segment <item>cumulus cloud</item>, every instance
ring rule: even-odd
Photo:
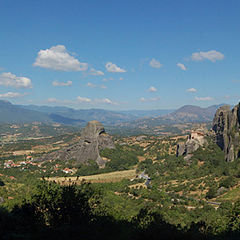
[[[160,97],[149,98],[147,99],[143,97],[141,97],[140,100],[142,102],[152,102],[160,100]]]
[[[108,98],[105,98],[101,99],[95,99],[95,102],[98,103],[109,104],[113,105],[117,105],[117,103],[113,101]]]
[[[90,82],[89,82],[85,85],[88,87],[95,88],[100,88],[105,89],[108,88],[104,85],[97,85]]]
[[[54,98],[49,98],[45,101],[48,103],[52,103],[65,104],[73,104],[74,102],[75,101],[67,100],[62,100]]]
[[[78,102],[81,103],[90,103],[92,100],[89,98],[78,96],[77,99]]]
[[[178,64],[176,65],[184,71],[188,70],[187,69],[184,64],[180,63],[176,63]]]
[[[142,102],[146,102],[146,99],[143,97],[141,97],[140,100]]]
[[[156,92],[158,90],[153,86],[152,86],[147,90],[150,92]]]
[[[77,98],[77,102],[80,103],[91,103],[92,105],[99,104],[109,104],[116,105],[117,103],[113,101],[108,98],[96,99],[93,100],[89,98],[83,97],[78,96]]]
[[[15,98],[22,97],[26,95],[26,93],[21,94],[23,93],[13,92],[6,92],[8,93],[4,93],[0,94],[0,98]]]
[[[92,83],[89,82],[85,85],[88,87],[94,88],[98,86]]]
[[[201,52],[196,52],[192,54],[191,58],[193,59],[191,60],[197,61],[201,61],[206,59],[211,61],[212,62],[217,62],[215,61],[224,59],[224,55],[220,52],[218,52],[215,50],[210,50],[212,51],[203,52],[199,51]]]
[[[124,69],[122,69],[115,64],[111,63],[112,62],[107,62],[105,66],[107,71],[109,72],[116,73],[124,73],[127,71]]]
[[[195,100],[200,101],[211,101],[215,98],[209,97],[195,97]]]
[[[58,45],[52,47],[48,49],[42,50],[39,51],[35,63],[32,65],[37,66],[44,68],[63,71],[83,71],[87,70],[88,66],[88,64],[79,62],[79,60],[72,56],[68,53],[66,47],[63,45]]]
[[[58,99],[54,98],[48,98],[47,101],[49,103],[58,103],[60,101]]]
[[[185,91],[187,92],[197,92],[197,89],[193,88],[190,88]]]
[[[113,81],[115,79],[111,77],[108,78],[104,78],[102,81],[106,82],[109,81]]]
[[[159,61],[153,58],[150,62],[149,65],[154,68],[160,68],[162,65]]]
[[[78,96],[75,100],[62,100],[55,98],[48,98],[46,101],[47,103],[52,104],[72,104],[76,105],[81,104],[90,104],[92,106],[102,104],[118,105],[118,103],[106,97],[107,98],[96,99],[92,99],[85,97]]]
[[[56,80],[57,81],[53,81],[52,84],[54,86],[72,86],[72,81],[62,82],[60,82]]]
[[[0,74],[0,85],[7,86],[7,87],[24,88],[31,88],[32,86],[31,80],[29,78],[23,77],[18,77],[15,75],[9,72],[4,73]]]
[[[98,76],[102,76],[105,74],[103,72],[99,70],[94,70],[96,69],[92,68],[90,70],[90,75]]]

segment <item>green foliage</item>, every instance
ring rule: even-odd
[[[221,187],[229,188],[235,186],[237,182],[235,178],[232,176],[228,176],[230,177],[225,178],[222,180],[221,181],[219,185]]]
[[[142,154],[142,150],[139,148],[135,146],[131,148],[129,147],[117,145],[115,149],[107,149],[107,148],[101,151],[100,155],[109,159],[111,159],[111,161],[107,162],[106,165],[106,169],[110,169],[114,171],[117,170],[124,170],[128,169],[136,164],[137,164],[138,160],[137,156]]]
[[[33,194],[29,200],[26,200],[21,207],[23,209],[27,211],[23,213],[28,215],[29,211],[33,211],[32,215],[36,217],[35,221],[39,222],[44,223],[50,226],[54,226],[62,224],[69,224],[77,220],[86,221],[90,215],[90,209],[89,205],[88,200],[90,196],[83,192],[74,185],[65,186],[61,186],[52,182],[49,183],[45,182],[41,182],[36,188]],[[14,213],[19,211],[19,207],[15,207],[12,212]],[[78,218],[81,216],[81,219]]]
[[[206,195],[206,198],[209,199],[215,198],[217,196],[217,192],[218,188],[215,186],[211,186],[213,187],[210,187]]]
[[[235,203],[232,209],[230,217],[230,223],[231,229],[234,231],[238,231],[239,233],[240,229],[240,217],[239,219],[240,211],[240,200],[239,200],[236,202]]]
[[[205,147],[204,151],[203,148],[200,148],[194,152],[194,158],[198,160],[203,161],[205,164],[210,165],[214,167],[223,166],[225,162],[224,161],[224,154],[222,150],[213,142],[210,139],[209,144],[209,145]]]
[[[99,168],[98,164],[95,161],[91,160],[90,160],[86,166],[86,164],[82,164],[79,166],[76,174],[80,176],[84,176],[96,174],[100,173],[102,171]]]

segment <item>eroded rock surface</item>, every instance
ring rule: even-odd
[[[216,135],[216,142],[220,148],[224,151],[225,155],[225,160],[229,162],[234,161],[238,156],[239,158],[240,140],[239,134],[240,130],[239,128],[240,126],[240,105],[238,104],[231,110],[230,106],[223,106],[219,108],[216,112],[213,122],[213,124],[212,128],[214,131]]]
[[[96,161],[99,166],[104,166],[105,162],[104,162],[99,154],[99,150],[107,148],[115,148],[114,143],[111,136],[106,133],[104,127],[100,122],[96,121],[90,121],[87,125],[82,131],[81,136],[79,143],[64,149],[53,152],[42,157],[41,160],[60,160],[67,161],[72,159],[76,159],[76,163],[81,163],[86,164],[90,160]]]
[[[189,161],[192,156],[192,153],[196,151],[200,146],[202,146],[207,143],[206,139],[204,137],[204,133],[199,131],[192,131],[190,135],[189,136],[188,140],[186,142],[182,142],[177,145],[177,156],[184,156],[184,159],[188,161]]]

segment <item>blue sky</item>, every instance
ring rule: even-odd
[[[235,104],[239,102],[240,76],[240,13],[240,1],[236,0],[201,1],[184,0],[180,1],[166,0],[157,1],[151,0],[126,0],[116,1],[112,0],[64,1],[0,0],[0,98],[19,104],[54,105],[62,105],[77,108],[100,108],[120,110],[126,109],[162,109],[177,108],[187,104],[199,105],[203,107],[215,104],[224,103]]]

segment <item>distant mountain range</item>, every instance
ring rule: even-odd
[[[191,122],[203,122],[212,121],[217,108],[222,105],[214,105],[207,108],[202,108],[197,106],[187,105],[175,110],[145,110],[113,111],[101,109],[83,109],[77,110],[72,108],[64,107],[37,106],[35,105],[14,105],[7,101],[0,100],[0,123],[28,123],[32,122],[57,123],[71,125],[82,125],[91,120],[97,120],[106,125],[114,125],[137,126],[145,124],[151,126],[163,124],[169,124]]]
[[[80,120],[88,122],[88,121],[95,120],[99,121],[107,125],[112,125],[124,122],[132,121],[142,117],[155,117],[167,114],[175,110],[139,110],[117,111],[113,111],[101,109],[81,109],[77,110],[72,108],[64,107],[57,107],[43,106],[29,105],[27,106],[19,105],[19,107],[30,110],[41,112],[47,114],[54,121],[58,120],[57,117],[60,118],[60,116],[66,118],[70,118],[69,122],[65,121],[60,123],[70,124],[71,120],[70,119],[75,120]]]
[[[202,108],[198,106],[190,105],[186,105],[170,113],[165,115],[152,118],[153,117],[147,117],[139,119],[138,119],[134,121],[123,123],[120,125],[131,127],[136,126],[134,127],[146,126],[148,127],[161,125],[164,124],[169,125],[183,123],[190,123],[205,122],[209,122],[213,120],[216,110],[221,106],[225,105],[226,104],[222,104],[218,105],[213,105],[206,108]]]
[[[219,105],[213,105],[209,107],[205,108],[202,108],[198,106],[190,105],[186,105],[180,108],[173,112],[162,117],[163,119],[176,121],[177,120],[179,122],[203,122],[212,121],[216,111],[220,106],[224,105],[225,104],[221,104]]]
[[[70,125],[78,123],[79,124],[84,122],[86,122],[80,119],[74,119],[66,117],[56,114],[45,113],[40,111],[34,110],[29,109],[19,105],[14,105],[7,101],[4,101],[0,100],[0,123],[27,123],[36,122],[51,123],[55,123],[68,124]]]

